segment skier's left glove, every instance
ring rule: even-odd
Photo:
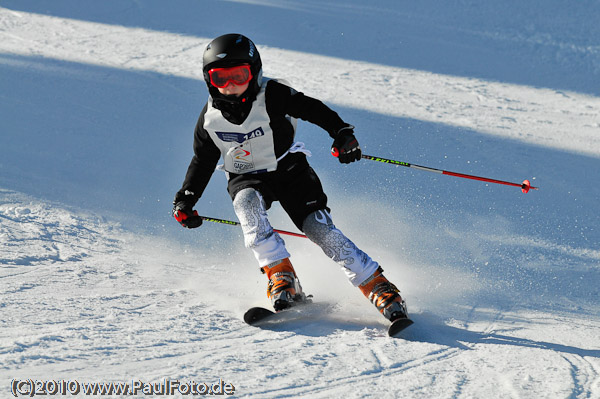
[[[354,126],[348,124],[337,132],[331,149],[332,155],[338,158],[341,163],[349,163],[360,160],[362,153],[356,137],[354,135]]]
[[[195,202],[191,197],[191,195],[183,195],[178,192],[173,203],[173,208],[172,213],[174,217],[183,227],[190,228],[196,228],[202,225],[202,218],[199,216],[197,211],[193,210],[193,205]]]

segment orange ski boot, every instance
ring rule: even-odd
[[[383,270],[380,266],[374,274],[358,287],[362,292],[376,307],[382,315],[392,322],[398,319],[407,318],[408,316],[406,304],[395,285],[390,282],[382,274]]]
[[[296,304],[307,301],[307,297],[303,292],[297,276],[289,258],[274,262],[261,268],[261,272],[267,275],[269,279],[267,290],[267,294],[276,312],[288,308]]]

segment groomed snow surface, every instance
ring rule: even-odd
[[[600,5],[592,0],[566,4],[560,1],[499,2],[439,1],[413,2],[383,1],[192,1],[2,0],[0,8],[0,397],[11,397],[15,379],[124,383],[169,381],[231,384],[235,397],[282,398],[600,398],[600,24]],[[400,287],[415,323],[397,339],[387,337],[387,323],[318,248],[303,238],[284,237],[304,288],[316,301],[298,319],[265,328],[249,327],[241,317],[250,306],[268,306],[265,282],[237,227],[206,223],[197,230],[184,230],[170,217],[171,199],[180,186],[192,153],[192,130],[208,94],[201,73],[202,50],[212,38],[230,32],[242,32],[258,43],[266,75],[287,79],[297,89],[326,102],[354,126],[364,153],[426,166],[520,183],[525,177],[541,189],[524,194],[518,188],[484,183],[367,161],[342,166],[329,154],[330,138],[317,127],[300,121],[297,137],[314,153],[309,160],[324,183],[335,224],[384,267],[387,276]],[[216,172],[197,208],[204,215],[235,220],[223,175]],[[276,228],[296,231],[277,203],[270,212]],[[134,395],[114,394],[97,397],[147,397],[141,391]]]

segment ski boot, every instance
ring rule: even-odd
[[[390,282],[382,274],[383,270],[380,266],[374,274],[358,287],[362,292],[376,307],[385,318],[392,322],[399,319],[408,318],[407,308],[405,302],[400,295],[398,290],[395,285]]]
[[[303,292],[297,276],[289,258],[272,263],[260,269],[263,274],[266,274],[269,279],[267,290],[267,295],[271,302],[276,312],[304,302],[309,301]]]

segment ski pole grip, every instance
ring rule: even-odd
[[[339,157],[339,151],[336,147],[332,147],[331,150],[332,156],[337,157],[335,158]]]

